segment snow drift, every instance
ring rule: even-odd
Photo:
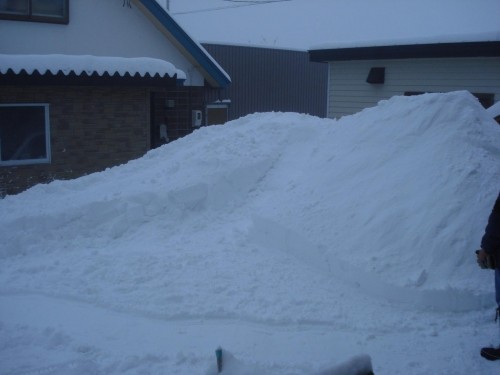
[[[476,314],[494,303],[491,275],[476,268],[473,252],[477,248],[500,183],[500,128],[469,93],[461,92],[395,98],[338,121],[291,113],[267,113],[250,115],[222,126],[207,127],[121,166],[71,181],[55,181],[0,200],[0,275],[1,295],[6,297],[26,293],[75,300],[103,309],[168,321],[179,319],[234,320],[279,327],[298,324],[326,325],[336,329],[358,330],[377,342],[377,332],[396,329],[411,332],[415,323],[442,319],[440,314]],[[290,354],[288,366],[275,365],[273,373],[311,373],[319,368],[297,364],[300,359]],[[396,360],[392,365],[401,365],[408,374],[424,373],[431,360],[421,357],[411,366]],[[180,363],[163,358],[162,365],[178,366],[175,373],[192,373],[193,367],[207,368],[203,363],[190,363],[189,370]],[[375,347],[374,368],[390,371],[391,361],[382,361],[381,345]],[[6,362],[14,370],[24,361],[22,348]],[[345,341],[339,362],[360,352]],[[136,370],[156,368],[162,360],[154,359]],[[7,329],[10,314],[0,314]],[[456,315],[458,320],[470,321],[471,315]],[[315,348],[311,356],[327,353]]]

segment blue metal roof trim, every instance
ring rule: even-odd
[[[214,63],[200,47],[177,23],[155,0],[139,0],[176,39],[194,58],[214,80],[218,83],[220,87],[227,87],[231,82],[224,72]]]

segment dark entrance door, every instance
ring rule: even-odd
[[[211,125],[222,124],[226,123],[228,120],[228,106],[224,104],[211,104],[207,105],[206,114],[207,112],[206,118],[207,116],[206,123],[207,125]]]
[[[199,113],[203,107],[203,87],[196,88],[190,87],[176,87],[174,88],[166,88],[165,91],[156,91],[150,93],[150,142],[151,148],[155,148],[167,143],[174,141],[191,133],[197,127],[201,125],[194,121],[193,116],[193,112]]]
[[[150,145],[151,149],[156,148],[160,146],[169,142],[167,122],[167,111],[165,101],[166,93],[156,92],[152,92],[150,99]]]

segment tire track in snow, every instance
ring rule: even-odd
[[[174,374],[205,373],[215,365],[214,349],[220,345],[242,360],[243,364],[257,365],[266,370],[261,374],[296,374],[298,369],[303,373],[315,373],[319,366],[338,364],[355,355],[369,353],[374,361],[375,372],[391,374],[404,373],[415,373],[415,368],[420,368],[419,373],[429,373],[446,367],[449,360],[461,358],[468,373],[484,373],[485,362],[470,361],[467,355],[481,338],[472,335],[474,328],[463,325],[442,330],[437,334],[431,330],[423,330],[408,340],[408,331],[396,330],[389,332],[342,330],[324,326],[257,324],[233,320],[164,320],[122,312],[111,311],[101,307],[72,300],[38,295],[0,294],[0,337],[16,336],[17,347],[9,351],[9,345],[1,345],[0,350],[0,361],[4,374],[58,373],[73,374],[169,373]],[[395,356],[405,356],[416,345],[428,347],[426,362],[408,361],[405,368],[398,368],[402,362],[390,360]],[[470,342],[459,353],[449,342]],[[58,345],[48,344],[54,337],[58,337]]]

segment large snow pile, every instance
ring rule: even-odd
[[[494,305],[492,273],[478,269],[473,257],[500,185],[500,128],[469,93],[461,92],[395,98],[338,121],[291,113],[253,114],[222,126],[207,127],[125,165],[71,181],[58,181],[0,200],[0,373],[13,374],[40,372],[51,374],[117,374],[160,373],[177,374],[214,373],[214,349],[221,344],[249,368],[258,368],[260,374],[309,374],[333,367],[353,356],[370,354],[376,374],[493,374],[498,367],[479,358],[478,349],[499,340],[490,319]]]

